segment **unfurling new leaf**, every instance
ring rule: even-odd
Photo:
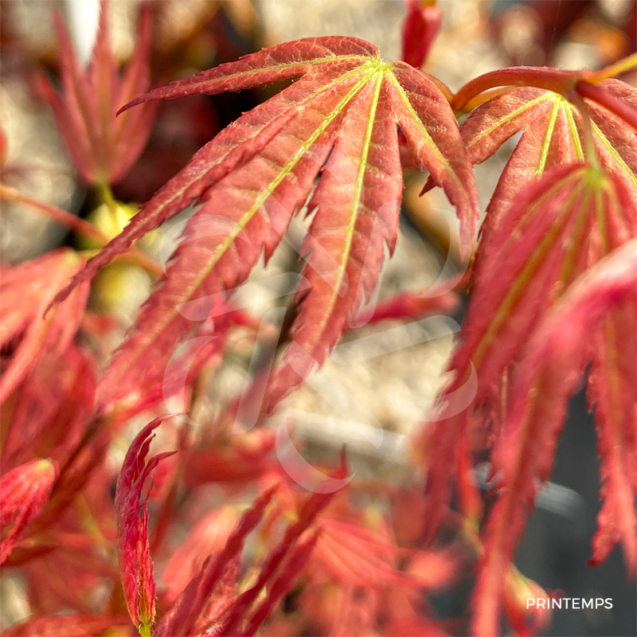
[[[153,430],[159,426],[163,419],[158,418],[147,425],[137,436],[127,452],[117,484],[115,503],[117,514],[118,540],[118,551],[123,591],[130,616],[137,627],[149,627],[154,622],[156,586],[148,536],[148,525],[149,515],[144,490],[147,479],[161,460],[173,454],[169,452],[159,454],[146,461],[151,441],[154,437]]]

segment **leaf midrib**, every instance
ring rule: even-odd
[[[506,249],[513,242],[517,241],[516,231],[524,227],[527,223],[535,214],[537,209],[543,205],[546,200],[553,196],[554,193],[562,188],[572,180],[577,179],[578,173],[572,173],[564,179],[555,183],[534,202],[527,209],[517,222],[515,227],[511,233],[507,236],[499,250],[501,252]]]
[[[574,117],[574,112],[576,107],[572,106],[570,103],[563,99],[562,102],[562,106],[568,123],[576,154],[580,162],[585,159],[581,141]]]
[[[397,93],[414,122],[419,128],[423,137],[447,172],[460,188],[460,192],[466,195],[465,188],[456,173],[451,167],[449,163],[432,138],[411,103],[400,83],[391,71],[388,75],[394,85]]]
[[[637,177],[627,165],[621,156],[607,138],[595,122],[592,119],[591,122],[594,134],[598,136],[599,139],[619,166],[626,172],[629,178],[636,187],[637,185]]]
[[[536,106],[540,103],[549,99],[560,98],[557,94],[550,92],[528,102],[511,113],[497,120],[493,125],[476,135],[466,147],[468,149],[470,148],[483,138],[489,136],[492,132],[496,130],[506,123],[514,119],[526,111]]]
[[[559,100],[556,99],[552,106],[548,121],[545,135],[541,149],[540,158],[535,173],[538,176],[544,173],[547,160],[557,120],[561,105]]]
[[[376,122],[376,114],[385,72],[381,70],[377,74],[376,84],[372,98],[360,158],[354,193],[351,202],[351,212],[346,234],[345,245],[341,253],[339,272],[329,300],[327,310],[324,314],[317,334],[322,334],[333,311],[337,298],[341,296],[340,290],[349,260],[363,188],[363,184],[367,167],[367,162],[374,126]]]
[[[570,245],[569,245],[563,260],[559,281],[558,280],[559,287],[557,291],[557,296],[560,297],[569,286],[567,282],[575,267],[576,253],[580,250],[584,244],[584,250],[588,249],[586,243],[581,243],[580,240],[585,227],[586,220],[589,215],[589,210],[590,190],[586,190],[586,198],[585,198],[578,213],[574,228],[569,238]],[[595,204],[598,202],[599,189],[595,188]]]

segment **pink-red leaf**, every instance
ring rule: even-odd
[[[114,358],[100,387],[100,399],[105,405],[118,398],[142,379],[151,379],[163,373],[166,361],[174,346],[196,323],[206,319],[222,292],[233,289],[244,281],[264,250],[267,259],[275,249],[287,227],[292,214],[299,210],[313,186],[315,178],[329,150],[329,140],[336,132],[328,125],[340,113],[333,111],[352,91],[351,83],[346,80],[320,90],[321,82],[305,79],[288,88],[281,101],[297,102],[296,115],[281,130],[276,138],[258,152],[250,162],[232,172],[206,195],[207,201],[187,224],[182,244],[177,250],[159,288],[144,307],[132,333]],[[278,110],[279,100],[263,105]],[[153,363],[148,364],[153,351]]]
[[[76,57],[69,33],[59,12],[53,13],[58,38],[63,94],[59,95],[42,73],[37,80],[42,97],[49,103],[70,155],[85,181],[90,183],[115,182],[124,177],[143,149],[148,137],[154,119],[155,105],[148,105],[119,119],[114,118],[117,109],[135,94],[147,89],[149,82],[148,60],[151,37],[151,14],[148,5],[142,8],[137,46],[125,77],[121,79],[117,73],[117,62],[111,49],[107,0],[100,0],[99,29],[89,67],[84,73]]]
[[[269,552],[262,566],[256,582],[237,598],[221,629],[219,634],[236,634],[243,624],[247,634],[253,634],[265,618],[263,608],[250,612],[260,594],[275,582],[279,582],[278,586],[291,586],[294,577],[305,562],[308,554],[314,546],[314,541],[310,540],[305,549],[301,549],[300,555],[295,552],[302,543],[301,538],[316,522],[321,511],[330,503],[337,493],[332,487],[334,480],[341,481],[347,477],[348,471],[344,456],[340,467],[333,471],[326,482],[318,485],[318,489],[303,501],[298,512],[298,519],[288,525],[281,539]],[[265,608],[269,611],[271,607],[266,600]],[[294,562],[291,566],[290,559]]]
[[[491,236],[520,190],[527,184],[542,177],[545,173],[555,167],[582,160],[584,143],[580,113],[575,107],[559,94],[539,88],[527,87],[513,90],[493,98],[473,111],[460,130],[472,164],[481,163],[490,157],[509,139],[517,133],[522,134],[503,172],[487,209],[487,215],[481,230],[482,236],[478,263],[488,260],[498,246],[493,246]],[[586,100],[591,113],[594,142],[603,166],[623,182],[625,187],[637,198],[637,133],[618,117],[598,104]],[[619,80],[606,80],[599,85],[607,93],[633,109],[637,109],[637,89]]]
[[[303,380],[314,366],[321,365],[348,325],[348,321],[369,298],[377,284],[386,245],[392,253],[397,236],[402,184],[398,145],[389,98],[393,88],[389,80],[381,76],[374,83],[370,83],[359,92],[345,115],[342,126],[348,133],[339,137],[323,170],[323,175],[308,208],[318,207],[319,211],[311,226],[303,248],[307,261],[303,272],[308,288],[297,293],[297,301],[302,301],[292,332],[294,345],[288,350],[286,364],[273,378],[270,399],[272,406],[288,391]]]
[[[587,357],[586,345],[591,334],[604,329],[604,324],[612,313],[629,305],[634,309],[637,301],[637,240],[633,240],[607,257],[577,281],[536,330],[520,368],[517,382],[512,393],[510,409],[502,443],[500,493],[487,525],[485,555],[475,594],[474,634],[489,637],[498,633],[497,621],[502,589],[502,573],[511,559],[523,527],[526,509],[531,505],[535,496],[538,480],[546,480],[548,469],[545,454],[552,449],[566,412],[567,401],[582,373]],[[634,572],[637,558],[635,508],[636,487],[629,475],[619,473],[612,457],[606,464],[611,473],[605,479],[612,482],[613,496],[609,507],[611,519],[602,521],[607,525],[602,532],[621,535],[629,567]],[[614,440],[619,450],[609,449],[607,444],[599,445],[603,453],[625,452],[634,464],[635,448],[626,449],[625,441]],[[631,391],[633,440],[635,423],[634,406],[637,399],[634,386]],[[606,435],[613,439],[614,425],[603,421],[602,428],[611,427]]]
[[[270,100],[267,108],[259,107],[242,116],[197,152],[187,166],[164,186],[131,220],[121,233],[114,238],[95,256],[89,260],[87,264],[55,298],[54,302],[58,302],[65,298],[75,286],[93,277],[100,268],[108,264],[118,255],[128,250],[136,240],[185,208],[194,200],[198,200],[212,185],[243,164],[268,144],[287,122],[295,116],[295,112],[284,103],[276,110]]]
[[[255,610],[246,627],[240,634],[244,637],[253,636],[265,620],[280,601],[282,597],[290,591],[298,577],[303,571],[316,545],[319,536],[315,532],[308,540],[300,542],[291,549],[283,569],[273,580],[268,588],[267,596]]]
[[[468,255],[480,215],[476,191],[472,186],[474,179],[471,169],[465,161],[466,156],[463,142],[457,131],[455,118],[439,88],[428,75],[419,72],[403,62],[394,62],[392,68],[391,79],[395,87],[393,106],[396,110],[396,117],[418,169],[430,171],[432,182],[442,187],[449,200],[456,208],[457,215],[461,223],[461,252],[464,257]]]
[[[26,462],[35,456],[51,457],[61,463],[65,461],[79,443],[86,430],[86,424],[93,410],[97,377],[94,360],[87,352],[72,344],[66,350],[63,355],[53,352],[41,358],[16,391],[12,408],[3,408],[3,416],[6,420],[0,463],[5,468]]]
[[[202,616],[212,596],[218,592],[218,587],[228,569],[233,569],[241,554],[247,536],[260,522],[268,505],[274,494],[274,489],[270,489],[261,495],[243,516],[230,536],[221,551],[217,553],[216,557],[208,556],[199,571],[191,580],[178,598],[170,612],[166,614],[158,626],[155,635],[159,637],[170,637],[177,634],[187,636],[200,633],[198,629]]]
[[[459,451],[458,440],[466,435],[471,413],[470,402],[476,409],[498,394],[503,375],[525,352],[529,336],[536,328],[540,318],[586,268],[600,258],[599,241],[605,227],[614,233],[613,245],[620,245],[635,235],[636,204],[618,177],[583,164],[575,164],[554,169],[537,182],[531,183],[519,194],[491,237],[491,245],[497,247],[478,271],[463,338],[450,367],[456,376],[442,395],[441,419],[433,427],[428,451],[436,460],[429,473],[430,510],[429,516],[432,532],[440,523]],[[462,392],[473,376],[478,379],[474,397]],[[544,450],[545,458],[552,458],[549,450]]]
[[[88,294],[88,284],[82,284],[66,299],[50,311],[46,311],[56,293],[83,264],[83,258],[72,250],[61,249],[16,266],[4,269],[0,278],[0,295],[2,299],[0,306],[0,346],[10,353],[4,365],[0,382],[0,403],[4,402],[9,394],[16,388],[38,361],[48,352],[63,354],[75,336],[83,315]]]
[[[168,589],[166,595],[167,601],[172,604],[185,589],[189,582],[195,577],[205,561],[208,557],[215,558],[225,547],[239,520],[239,511],[234,505],[217,509],[209,513],[192,528],[181,544],[174,550],[164,568],[163,577]]]
[[[471,170],[453,113],[436,83],[404,63],[383,64],[375,47],[358,39],[326,37],[303,40],[274,47],[142,96],[132,103],[193,94],[235,90],[301,75],[302,79],[242,118],[220,134],[134,218],[129,227],[93,259],[58,298],[130,246],[131,242],[183,208],[194,198],[206,202],[187,226],[185,240],[176,252],[165,278],[144,308],[134,331],[116,356],[101,387],[101,402],[108,405],[122,396],[130,387],[160,373],[170,352],[195,321],[204,320],[217,295],[242,284],[263,251],[267,262],[293,217],[302,208],[326,159],[330,157],[310,206],[318,208],[308,249],[313,251],[307,273],[321,289],[305,298],[300,325],[327,299],[318,331],[298,327],[300,351],[320,364],[343,332],[345,321],[377,284],[384,243],[393,244],[402,182],[397,150],[398,126],[402,129],[420,168],[427,169],[457,207],[463,230],[463,247],[467,253],[479,214]],[[281,395],[303,376],[287,370],[275,394]],[[345,181],[338,183],[340,169]],[[345,193],[335,193],[341,185]],[[315,281],[321,275],[325,284]]]
[[[229,91],[238,91],[304,75],[319,67],[329,72],[331,65],[337,65],[347,71],[364,63],[371,57],[378,56],[378,49],[373,45],[360,39],[335,36],[309,38],[281,44],[244,57],[238,61],[224,64],[186,79],[176,81],[167,86],[155,89],[127,104],[125,109],[153,100],[170,99],[191,95],[206,94],[211,95]]]
[[[313,567],[321,572],[329,573],[330,577],[341,585],[361,586],[378,591],[386,590],[390,587],[402,587],[413,590],[421,585],[418,578],[399,570],[397,564],[400,557],[407,558],[410,552],[403,551],[381,534],[373,532],[357,523],[332,517],[324,516],[319,523],[321,533],[313,561]]]

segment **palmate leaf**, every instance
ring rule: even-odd
[[[473,111],[460,129],[472,164],[482,163],[496,152],[500,146],[517,133],[522,134],[503,172],[487,209],[487,214],[481,229],[481,243],[477,263],[488,259],[497,246],[492,246],[491,236],[519,190],[532,181],[540,178],[552,168],[584,160],[584,141],[579,111],[563,95],[539,88],[525,87],[515,89],[493,98]],[[595,146],[603,166],[618,177],[631,192],[633,197],[637,197],[637,134],[620,118],[592,100],[585,100],[590,110]],[[600,82],[599,87],[632,108],[637,109],[637,89],[622,81],[611,79]]]
[[[125,73],[120,76],[117,72],[117,61],[110,45],[109,7],[107,0],[100,0],[99,27],[89,67],[84,73],[73,48],[70,35],[60,14],[54,12],[54,21],[58,37],[62,94],[58,94],[43,73],[38,76],[38,85],[40,92],[51,108],[57,124],[75,165],[87,183],[116,182],[124,177],[145,146],[155,115],[155,105],[150,105],[117,119],[115,114],[119,104],[133,98],[136,94],[149,88],[149,59],[151,40],[151,13],[149,5],[142,7],[137,45]]]
[[[462,226],[462,246],[468,251],[479,213],[472,175],[454,115],[434,80],[402,62],[383,63],[375,46],[354,38],[323,37],[280,45],[153,91],[128,105],[188,95],[244,89],[298,76],[302,78],[222,131],[140,211],[127,228],[80,272],[68,289],[88,278],[137,239],[195,199],[205,202],[186,227],[184,241],[175,254],[163,280],[143,309],[133,332],[115,357],[101,385],[101,403],[108,404],[125,394],[134,385],[156,377],[173,347],[195,321],[205,319],[217,294],[241,285],[263,252],[267,261],[286,230],[292,216],[303,207],[322,169],[323,174],[310,205],[318,210],[305,246],[308,262],[305,275],[310,284],[294,329],[297,340],[286,365],[273,380],[270,405],[301,379],[312,365],[321,364],[346,327],[346,321],[377,284],[385,244],[394,245],[402,186],[397,137],[399,126],[419,167],[428,170],[456,207]]]
[[[589,358],[588,344],[592,337],[607,338],[620,314],[633,318],[629,329],[623,333],[623,345],[628,353],[625,363],[632,387],[626,389],[628,409],[613,423],[608,408],[622,408],[613,397],[620,399],[621,385],[602,393],[609,397],[599,399],[597,410],[606,498],[600,517],[600,532],[613,538],[622,537],[628,562],[634,572],[637,555],[635,509],[636,484],[635,407],[636,352],[635,313],[637,306],[637,238],[606,257],[578,280],[544,319],[534,335],[520,368],[517,381],[512,391],[509,415],[502,438],[500,494],[487,523],[485,554],[475,593],[474,635],[489,637],[498,634],[498,615],[503,583],[502,573],[511,559],[523,528],[526,510],[534,498],[538,480],[546,480],[556,439],[566,412],[566,404]]]
[[[455,398],[474,370],[478,380],[473,409],[477,410],[499,401],[502,382],[505,374],[515,381],[516,364],[527,350],[529,336],[535,330],[542,315],[547,312],[578,276],[606,254],[637,235],[637,213],[635,199],[617,176],[586,164],[580,163],[554,169],[519,193],[490,238],[497,250],[478,270],[462,341],[449,367],[456,375],[443,395],[441,419],[432,429],[428,442],[428,453],[437,460],[429,469],[427,488],[430,494],[429,522],[432,534],[439,524],[446,505],[450,484],[461,447],[457,442],[468,434],[471,412]],[[628,369],[630,363],[617,353],[618,340],[626,339],[626,317],[607,343],[597,343],[594,360],[613,367],[608,375],[593,381],[592,390],[601,407],[598,411],[598,423],[609,410],[605,405],[615,393],[614,378]],[[547,459],[546,475],[552,463],[552,447],[539,448],[529,444],[528,453],[539,453]],[[626,397],[620,400],[634,401],[634,373],[625,380]],[[492,459],[495,469],[499,463],[501,447],[497,444]],[[620,422],[602,425],[605,431],[613,427],[628,427]],[[626,448],[615,449],[607,458],[624,453]],[[614,404],[612,414],[619,414],[620,405]]]

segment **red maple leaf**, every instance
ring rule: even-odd
[[[430,506],[428,518],[433,533],[442,519],[450,481],[463,449],[467,449],[473,414],[479,424],[485,421],[484,414],[491,413],[493,438],[497,438],[502,418],[506,417],[507,385],[515,380],[516,366],[541,318],[580,275],[607,254],[637,235],[637,179],[636,90],[620,81],[603,79],[614,69],[579,73],[541,69],[504,69],[468,83],[454,98],[453,103],[461,109],[471,98],[488,100],[465,122],[464,135],[473,162],[484,160],[515,132],[524,131],[490,202],[474,267],[474,287],[462,341],[449,367],[455,376],[441,397],[441,413],[428,438],[428,453],[439,460],[432,464],[428,479]],[[617,353],[617,339],[626,338],[627,321],[625,317],[612,336],[597,342],[594,361],[611,362],[611,370],[593,377],[588,393],[598,405],[598,423],[607,413],[606,400],[610,395],[609,379],[628,366]],[[621,401],[630,401],[635,392],[624,384]],[[622,408],[613,409],[614,426],[627,427],[617,421]],[[492,457],[497,465],[498,445]],[[467,397],[466,388],[476,395]]]
[[[234,634],[253,635],[275,606],[290,589],[304,568],[318,540],[317,534],[313,527],[320,513],[331,501],[337,492],[322,493],[319,485],[318,491],[310,494],[300,504],[296,520],[288,524],[279,540],[274,542],[264,559],[255,582],[237,596],[234,591],[238,562],[247,536],[261,521],[265,511],[275,492],[276,486],[264,492],[244,515],[227,538],[222,548],[206,558],[198,572],[194,575],[157,626],[156,637],[165,637],[177,634],[201,634],[208,630],[217,635]],[[330,480],[341,480],[347,476],[347,469],[344,463],[329,475]]]
[[[431,431],[429,453],[434,457],[445,457],[449,462],[433,462],[428,478],[431,506],[428,518],[433,530],[441,519],[456,461],[462,447],[457,441],[468,435],[471,412],[462,390],[475,379],[474,409],[498,401],[503,381],[508,371],[515,374],[515,364],[525,354],[529,336],[536,328],[541,318],[568,288],[588,267],[610,251],[636,235],[637,213],[634,200],[617,177],[585,164],[571,164],[551,171],[521,191],[490,239],[499,249],[479,268],[461,343],[449,365],[455,376],[443,394],[440,418]],[[611,342],[605,346],[601,343],[595,355],[603,360],[616,350],[616,344]],[[626,393],[626,401],[634,394],[632,389]],[[626,338],[626,332],[622,330],[616,337]]]
[[[3,405],[3,417],[7,422],[0,459],[3,468],[12,467],[37,457],[51,457],[62,465],[78,444],[86,429],[86,423],[93,409],[97,375],[94,361],[88,353],[72,343],[62,355],[54,351],[40,358],[30,373],[26,375],[14,394],[15,399]]]
[[[592,335],[608,336],[618,313],[628,311],[632,319],[632,329],[624,333],[622,345],[628,352],[625,363],[632,387],[627,395],[631,401],[628,411],[615,420],[608,420],[608,413],[599,413],[601,402],[597,409],[605,500],[601,510],[595,546],[595,558],[604,557],[615,542],[621,538],[630,571],[635,572],[637,553],[635,502],[636,495],[637,419],[635,411],[636,337],[634,329],[637,306],[637,239],[634,239],[602,260],[578,281],[543,320],[533,336],[511,394],[511,404],[502,437],[497,469],[502,473],[497,485],[502,488],[487,523],[485,554],[475,593],[474,634],[485,637],[497,634],[497,620],[503,585],[502,573],[512,556],[523,529],[526,512],[533,501],[539,481],[546,480],[551,467],[557,438],[566,413],[567,402],[592,352],[586,346]],[[612,390],[607,398],[611,403],[618,394]]]
[[[454,116],[437,82],[402,62],[383,63],[375,46],[354,38],[324,37],[296,41],[271,48],[153,91],[127,105],[202,93],[211,94],[251,87],[300,76],[300,80],[240,118],[198,152],[188,166],[175,177],[134,218],[126,229],[97,255],[58,298],[130,246],[133,241],[195,200],[205,203],[186,226],[184,241],[174,254],[165,277],[142,310],[136,326],[114,358],[100,387],[102,403],[110,404],[133,386],[162,371],[166,356],[196,320],[205,319],[216,296],[243,283],[263,252],[267,262],[293,217],[301,210],[313,189],[316,176],[321,177],[309,203],[310,210],[318,209],[303,249],[307,262],[303,275],[308,284],[299,292],[300,310],[293,327],[294,342],[283,368],[277,372],[270,388],[270,407],[315,365],[321,365],[347,325],[347,321],[376,286],[386,247],[394,248],[403,183],[398,148],[399,126],[419,168],[428,170],[456,206],[462,223],[462,244],[466,254],[476,227],[478,211],[473,179]]]

